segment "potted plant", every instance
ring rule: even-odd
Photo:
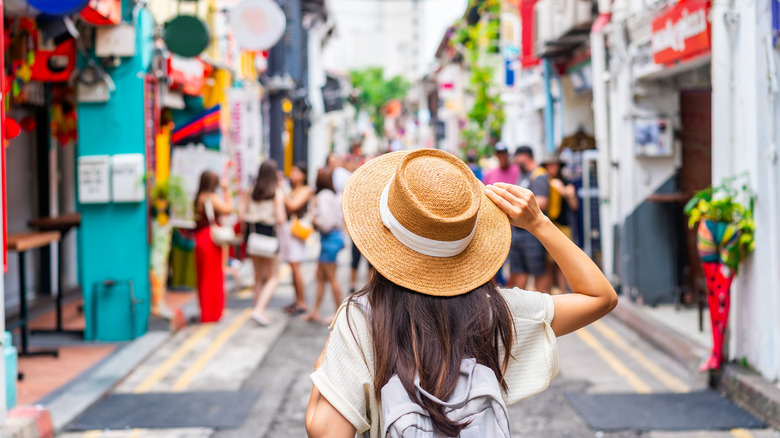
[[[699,222],[697,234],[697,248],[701,261],[708,289],[707,299],[712,327],[713,345],[711,355],[699,369],[703,371],[719,369],[723,360],[722,348],[727,324],[730,304],[730,286],[741,262],[754,248],[754,240],[755,224],[753,219],[755,196],[746,184],[738,185],[738,181],[746,175],[727,179],[719,186],[707,188],[695,194],[684,207],[684,211],[689,217],[689,227],[693,228]]]
[[[152,314],[171,319],[173,315],[165,304],[165,293],[167,288],[168,266],[168,261],[171,248],[172,228],[169,217],[185,217],[189,203],[183,183],[180,177],[171,177],[166,180],[155,184],[151,191],[152,203],[151,211],[152,219],[152,243],[150,249],[150,279],[152,290],[152,303],[151,310]]]

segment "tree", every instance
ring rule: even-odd
[[[466,143],[466,152],[471,149],[476,150],[481,155],[488,154],[492,144],[500,138],[505,116],[499,90],[495,82],[496,68],[490,63],[491,55],[498,52],[498,43],[500,4],[499,0],[470,0],[467,15],[456,26],[456,33],[451,43],[461,46],[470,73],[468,92],[474,96],[474,103],[467,115],[469,119],[467,127],[462,131],[461,136]]]
[[[382,67],[371,67],[366,69],[350,71],[350,77],[354,91],[352,102],[358,113],[365,110],[371,118],[374,128],[378,136],[384,137],[384,117],[383,108],[390,101],[403,99],[411,87],[410,83],[402,77],[397,75],[386,81]]]

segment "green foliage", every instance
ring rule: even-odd
[[[734,224],[740,233],[737,257],[737,264],[741,262],[747,254],[754,250],[755,244],[754,236],[755,232],[754,211],[755,195],[746,183],[738,186],[737,182],[748,175],[744,174],[736,177],[727,178],[717,187],[710,187],[696,193],[684,206],[684,211],[689,217],[688,224],[691,228],[702,219],[719,222]],[[739,202],[741,198],[745,202]]]
[[[469,8],[476,7],[481,19],[472,25],[462,20],[457,26],[452,42],[463,47],[465,59],[469,67],[470,76],[467,91],[474,96],[474,103],[467,115],[469,120],[467,128],[460,133],[466,145],[464,153],[470,150],[475,150],[481,155],[488,154],[491,145],[500,138],[505,116],[499,90],[496,83],[496,68],[489,63],[488,54],[498,53],[500,4],[499,0],[470,0]]]
[[[385,104],[393,100],[400,100],[404,98],[411,87],[410,83],[402,77],[397,75],[389,79],[385,79],[383,68],[379,67],[371,67],[366,69],[349,71],[352,85],[357,93],[352,103],[358,112],[365,110],[371,118],[377,135],[383,138],[384,132],[384,115],[382,110]]]
[[[186,216],[189,205],[189,200],[187,196],[182,178],[177,176],[170,176],[166,182],[159,182],[154,185],[152,189],[152,199],[164,201],[170,205],[171,213],[177,217],[182,217]]]

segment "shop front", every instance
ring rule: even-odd
[[[624,68],[617,67],[617,53],[610,51],[610,62],[617,73],[608,85],[610,107],[610,149],[601,155],[602,169],[609,169],[611,191],[602,209],[606,219],[602,231],[609,235],[612,265],[605,267],[618,281],[623,291],[636,301],[651,305],[666,303],[704,303],[706,287],[697,252],[695,232],[688,229],[683,207],[692,194],[711,185],[711,102],[709,1],[689,0],[668,7],[654,14],[635,17],[620,24],[628,27],[630,63]],[[623,37],[613,33],[608,38],[618,44]]]

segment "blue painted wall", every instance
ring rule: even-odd
[[[147,202],[77,205],[83,219],[79,234],[79,278],[84,294],[84,309],[87,321],[85,338],[89,340],[115,341],[132,339],[146,333],[150,306],[149,265],[149,248],[147,238]],[[137,21],[136,56],[123,59],[121,65],[109,71],[116,87],[107,103],[85,103],[78,106],[78,156],[145,153],[144,122],[144,74],[148,71],[151,58],[153,25],[151,15],[145,10],[140,13]],[[128,280],[133,282],[135,298],[143,300],[132,309]],[[109,288],[103,286],[104,280],[115,280],[117,285]],[[125,7],[126,17],[131,12]]]

